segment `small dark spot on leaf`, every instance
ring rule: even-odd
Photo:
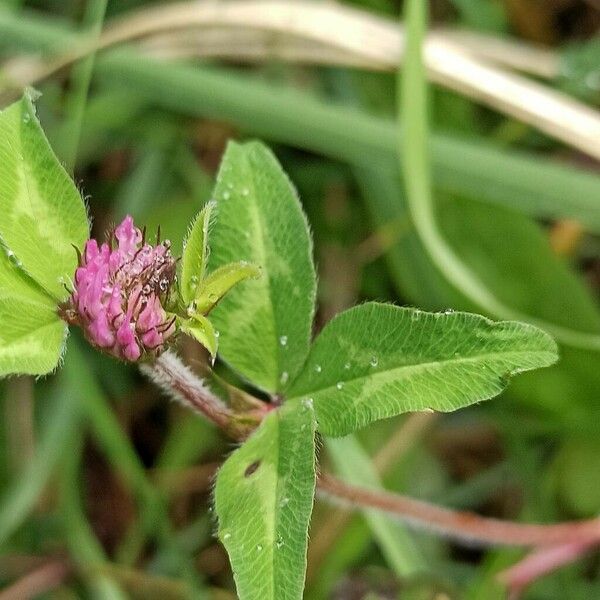
[[[252,474],[256,472],[259,467],[262,461],[258,460],[250,464],[246,469],[243,476],[248,477],[252,475]]]

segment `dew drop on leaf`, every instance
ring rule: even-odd
[[[349,362],[345,364],[344,367],[345,370],[350,370],[351,366],[351,365]]]
[[[286,346],[288,341],[288,337],[286,335],[282,335],[279,339],[279,342],[281,346]]]
[[[321,373],[322,369],[321,365],[317,364],[314,368],[316,373]]]
[[[247,197],[249,195],[249,191],[248,188],[243,188],[241,192],[242,196]]]
[[[256,547],[257,551],[262,551],[263,547],[261,544],[258,544]]]
[[[302,401],[303,406],[305,411],[308,410],[313,410],[313,399],[311,398],[307,398]]]
[[[339,382],[336,384],[336,388],[339,390],[342,390],[344,385],[343,382]]]
[[[229,191],[225,191],[223,194],[223,199],[227,200],[228,199],[230,198],[230,193]]]
[[[276,542],[276,546],[278,549],[284,546],[284,542],[282,538],[280,537],[279,536]]]
[[[377,356],[373,356],[370,361],[371,368],[372,367],[377,367],[378,365],[378,360]]]
[[[223,540],[227,540],[231,538],[231,533],[228,532],[223,535]]]
[[[283,497],[280,502],[280,507],[282,507],[286,506],[289,502],[289,498],[287,497]]]
[[[6,254],[11,264],[17,267],[21,267],[22,265],[21,261],[19,260],[13,251],[7,249]]]
[[[281,385],[285,385],[288,382],[289,378],[289,374],[287,371],[283,371],[280,377],[280,383]]]

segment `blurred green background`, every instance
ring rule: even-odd
[[[312,60],[293,60],[295,35],[282,33],[268,35],[261,55],[243,23],[232,30],[185,28],[145,36],[72,63],[60,58],[96,39],[101,28],[120,19],[127,38],[158,3],[139,0],[0,0],[0,108],[16,98],[25,79],[42,92],[38,114],[57,154],[73,171],[87,202],[96,237],[128,213],[151,230],[159,226],[178,252],[192,217],[210,197],[214,175],[227,140],[260,137],[270,144],[298,189],[313,230],[319,275],[319,327],[340,310],[370,298],[433,310],[460,309],[485,313],[432,264],[407,212],[396,146],[396,74],[391,70],[332,65],[323,46],[308,44]],[[94,352],[74,333],[64,365],[57,374],[36,382],[24,377],[0,383],[0,598],[235,598],[227,555],[214,537],[210,502],[213,473],[233,445],[213,428],[169,402],[134,369]],[[519,312],[575,332],[600,335],[600,182],[598,162],[584,151],[555,141],[528,124],[438,85],[432,89],[430,108],[434,192],[439,226],[457,255],[504,304]],[[320,459],[329,468],[360,484],[380,480],[387,488],[452,507],[506,519],[549,522],[592,517],[600,511],[600,352],[563,344],[560,361],[555,367],[518,377],[499,399],[450,415],[416,415],[389,420],[363,430],[357,440],[324,447]],[[306,597],[310,599],[490,599],[506,597],[494,575],[523,556],[522,550],[464,548],[446,539],[405,530],[385,517],[354,513],[317,501],[312,525]],[[503,40],[496,57],[499,67],[511,72],[503,53],[525,56],[524,43],[541,50],[523,76],[595,110],[600,100],[600,4],[595,0],[435,0],[430,3],[433,26],[478,36],[481,51]],[[600,559],[595,552],[533,584],[522,596],[527,599],[600,599]],[[348,1],[366,21],[371,14],[398,23],[403,2],[387,0]],[[180,348],[189,363],[201,369],[207,358],[195,344]],[[379,41],[366,38],[365,50]],[[161,4],[175,11],[184,5]]]

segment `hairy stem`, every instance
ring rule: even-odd
[[[516,564],[502,572],[496,578],[507,586],[511,600],[519,598],[525,589],[535,581],[545,575],[580,558],[598,544],[598,540],[594,541],[584,540],[570,542],[561,545],[542,548],[534,551]]]
[[[319,489],[327,496],[353,505],[381,510],[415,526],[427,529],[473,545],[544,546],[560,545],[572,542],[589,543],[600,542],[600,519],[544,525],[538,524],[526,524],[483,517],[471,512],[456,511],[397,494],[372,490],[351,485],[323,472],[319,479]]]
[[[167,351],[153,362],[141,365],[140,369],[145,374],[166,393],[173,399],[179,402],[184,406],[201,415],[222,429],[228,431],[234,418],[234,414],[225,405],[205,384],[203,380],[199,379],[174,353]]]

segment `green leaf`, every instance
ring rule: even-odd
[[[73,182],[52,151],[37,119],[30,96],[25,95],[22,100],[10,106],[0,113],[0,237],[10,251],[14,253],[26,272],[42,287],[57,298],[62,299],[68,295],[62,283],[68,283],[73,276],[77,265],[77,257],[72,245],[81,248],[89,235],[88,224],[85,206]]]
[[[192,318],[181,321],[181,330],[185,333],[195,338],[203,347],[207,349],[213,358],[216,356],[218,344],[218,337],[211,322],[207,318],[200,314],[196,314]]]
[[[52,371],[58,363],[62,352],[67,328],[57,315],[55,302],[17,266],[15,258],[11,255],[11,259],[0,247],[0,334],[0,377],[11,374],[24,374],[41,375]]]
[[[219,537],[225,546],[230,558],[240,600],[301,600],[303,591],[305,571],[308,528],[313,502],[315,483],[315,425],[313,407],[308,403],[297,403],[271,412],[244,445],[233,453],[219,471],[215,492],[216,509],[219,522]]]
[[[326,435],[343,436],[375,421],[405,412],[431,409],[446,412],[495,396],[505,388],[510,375],[551,364],[557,359],[556,344],[546,333],[530,325],[516,322],[493,322],[483,317],[466,313],[427,313],[414,309],[375,303],[368,303],[349,310],[334,318],[323,330],[315,342],[304,369],[290,391],[290,397],[313,399],[320,431]]]
[[[272,153],[260,143],[253,142],[242,145],[232,143],[228,146],[218,177],[215,194],[218,203],[216,219],[211,234],[211,252],[209,264],[213,270],[229,263],[243,260],[261,267],[263,277],[232,290],[212,313],[214,326],[223,333],[220,342],[220,355],[233,367],[254,384],[270,392],[283,390],[301,368],[309,349],[316,290],[316,279],[312,257],[312,244],[306,219],[295,191]]]
[[[66,324],[59,319],[54,309],[43,304],[13,297],[0,297],[0,374],[0,376],[19,374],[42,375],[52,371],[57,365],[62,354],[67,329]]]
[[[0,299],[10,297],[44,305],[50,308],[55,307],[56,303],[44,290],[23,271],[17,258],[11,251],[4,249],[0,244]]]
[[[183,302],[188,305],[194,300],[199,283],[204,279],[208,254],[208,238],[211,216],[216,203],[213,201],[209,201],[196,217],[192,225],[186,240],[182,257],[182,261],[180,285],[180,291]]]
[[[195,302],[195,310],[201,314],[206,314],[211,311],[222,298],[238,283],[249,278],[256,278],[260,277],[261,271],[259,267],[245,262],[239,262],[225,265],[212,272],[202,283]]]

